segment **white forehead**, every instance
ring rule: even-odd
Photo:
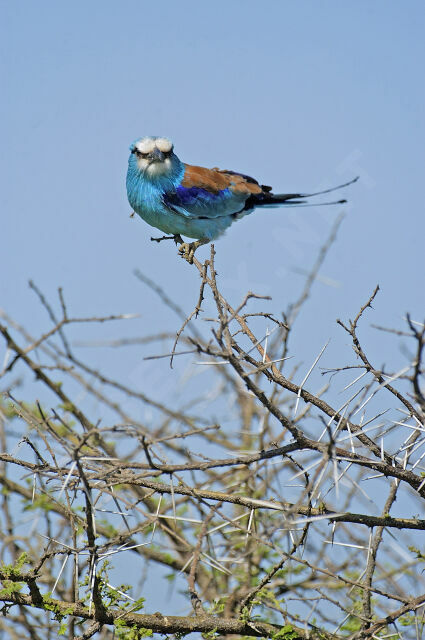
[[[162,138],[157,138],[155,142],[156,147],[161,151],[165,153],[169,152],[172,149],[173,145],[171,141],[169,139],[161,137]]]
[[[142,153],[150,153],[155,147],[161,151],[165,153],[171,150],[173,145],[169,139],[161,137],[160,138],[148,137],[144,137],[138,141],[135,145],[136,149]]]
[[[155,145],[155,139],[151,137],[145,137],[141,139],[135,144],[136,149],[141,152],[144,153],[148,153],[152,151],[154,149]]]

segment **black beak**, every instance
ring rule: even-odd
[[[164,153],[155,147],[152,152],[150,152],[148,157],[151,162],[160,162],[164,161],[165,157]]]

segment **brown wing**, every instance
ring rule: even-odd
[[[181,186],[188,188],[196,187],[204,189],[213,193],[217,193],[225,189],[230,189],[235,193],[248,195],[263,193],[263,188],[254,179],[244,175],[230,171],[220,170],[216,168],[211,169],[185,164],[185,171]]]

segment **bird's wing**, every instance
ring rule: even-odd
[[[182,181],[175,191],[164,194],[164,202],[166,206],[178,213],[190,218],[213,218],[237,214],[244,211],[247,200],[253,196],[268,192],[270,188],[260,186],[256,180],[248,176],[234,172],[220,170],[216,168],[212,169],[189,165],[185,165],[185,171]]]
[[[189,187],[201,187],[216,192],[228,188],[235,192],[243,193],[247,195],[259,193],[264,189],[255,179],[251,177],[237,172],[226,170],[221,170],[217,168],[209,169],[201,167],[189,165],[185,165],[185,171],[182,182],[182,186]]]
[[[242,216],[257,207],[272,207],[284,205],[305,206],[307,198],[338,190],[355,182],[357,178],[342,185],[314,193],[284,193],[274,194],[271,187],[259,184],[255,179],[247,175],[228,170],[221,170],[217,168],[210,169],[186,164],[183,178],[179,186],[171,192],[165,193],[163,197],[164,204],[173,211],[188,218],[205,218],[209,219],[232,215],[236,217]],[[345,199],[332,202],[318,202],[313,206],[346,203]]]

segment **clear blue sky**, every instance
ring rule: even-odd
[[[418,312],[423,309],[424,245],[423,185],[424,177],[424,12],[422,2],[268,2],[241,1],[202,3],[189,1],[152,3],[139,0],[116,3],[109,0],[100,2],[1,2],[2,127],[1,194],[1,305],[24,319],[32,297],[25,284],[30,276],[50,293],[61,284],[75,312],[131,310],[140,308],[130,270],[137,266],[192,303],[194,271],[177,259],[172,244],[150,244],[151,229],[140,219],[130,220],[124,184],[129,142],[146,133],[172,137],[177,153],[184,161],[245,171],[280,190],[307,190],[350,178],[360,170],[363,180],[349,191],[351,205],[338,242],[321,273],[340,282],[339,289],[321,288],[332,315],[352,312],[377,281],[383,286],[379,304],[395,317],[407,309]],[[260,211],[232,227],[217,244],[220,272],[229,282],[229,292],[237,298],[248,288],[266,288],[285,303],[302,283],[292,268],[308,268],[337,211],[314,209]]]
[[[129,143],[142,134],[169,136],[182,161],[243,171],[280,190],[309,190],[342,182],[360,173],[361,181],[347,191],[350,202],[338,239],[320,274],[338,286],[319,283],[300,320],[299,333],[294,337],[293,356],[310,362],[330,336],[332,340],[327,365],[343,364],[352,356],[346,339],[334,319],[352,317],[378,282],[382,290],[363,332],[367,345],[389,364],[398,355],[378,350],[375,333],[367,327],[370,321],[399,327],[406,309],[419,321],[424,315],[424,253],[425,221],[423,199],[425,156],[424,5],[422,0],[405,3],[382,0],[331,1],[243,0],[147,2],[143,0],[76,2],[1,1],[0,37],[2,93],[0,105],[1,161],[0,306],[35,331],[45,330],[49,322],[26,284],[30,277],[50,296],[62,285],[73,316],[137,311],[142,316],[122,329],[130,335],[177,329],[178,321],[164,312],[155,298],[131,275],[135,266],[157,281],[189,311],[197,300],[199,276],[178,256],[172,243],[153,244],[148,240],[154,231],[138,218],[131,219],[124,186]],[[248,289],[274,296],[270,308],[279,313],[298,294],[303,281],[298,271],[309,269],[340,207],[325,209],[283,209],[255,213],[236,224],[216,243],[219,278],[231,301],[238,304]],[[144,388],[152,363],[142,363],[145,348],[94,356]],[[154,393],[158,394],[158,378],[176,375],[191,362],[181,359],[173,375],[165,361],[159,361]],[[113,338],[121,330],[115,325],[98,331]]]

